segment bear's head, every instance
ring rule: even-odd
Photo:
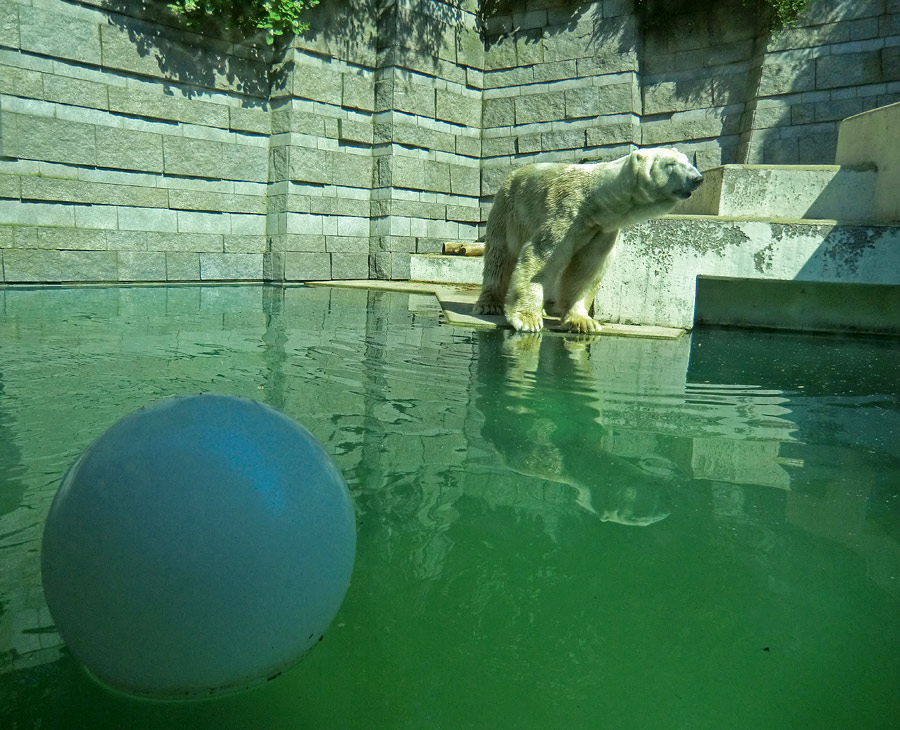
[[[662,147],[643,150],[638,150],[631,153],[631,161],[639,187],[648,200],[676,200],[689,198],[703,180],[702,174],[691,164],[686,156],[675,149]]]

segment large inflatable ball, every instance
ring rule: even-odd
[[[188,698],[244,688],[274,677],[297,661],[320,640],[337,612],[348,587],[355,556],[355,525],[350,493],[337,467],[311,434],[291,418],[259,402],[233,397],[202,395],[167,399],[123,418],[90,445],[68,470],[52,504],[43,536],[42,575],[46,599],[59,632],[76,659],[101,681],[127,693],[162,698]]]

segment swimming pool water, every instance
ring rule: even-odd
[[[621,338],[518,337],[507,331],[462,329],[442,324],[438,307],[429,296],[326,288],[223,286],[0,290],[0,728],[18,728],[495,729],[883,729],[899,727],[900,709],[900,384],[897,340],[700,329],[676,342]],[[135,700],[95,686],[62,647],[40,594],[39,551],[42,525],[61,475],[81,450],[120,417],[159,398],[202,391],[257,398],[291,415],[312,431],[341,466],[355,499],[359,552],[349,593],[325,640],[292,671],[257,689],[212,700],[179,704]]]

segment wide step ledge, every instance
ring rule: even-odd
[[[705,182],[690,199],[681,203],[672,213],[766,219],[776,218],[812,220],[868,221],[874,218],[873,204],[876,181],[876,170],[831,165],[791,166],[768,165],[725,165],[704,172]]]

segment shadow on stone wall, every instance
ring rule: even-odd
[[[637,49],[632,25],[634,16],[629,14],[602,18],[602,5],[595,3],[573,2],[552,7],[548,25],[538,28],[524,28],[520,26],[522,7],[520,0],[482,0],[477,17],[479,29],[487,51],[513,37],[526,46],[537,46],[543,38],[569,35],[579,51],[571,57],[578,57],[583,50],[593,51],[598,57],[618,53],[634,53]]]
[[[268,74],[276,48],[266,44],[263,34],[247,39],[223,27],[206,31],[206,36],[193,32],[168,8],[163,0],[97,0],[96,6],[108,13],[109,33],[101,26],[101,38],[104,54],[104,65],[153,78],[161,77],[179,85],[185,98],[194,98],[210,91],[234,92],[259,99],[261,103],[268,98],[270,85]],[[258,106],[255,100],[248,99],[243,106]]]

